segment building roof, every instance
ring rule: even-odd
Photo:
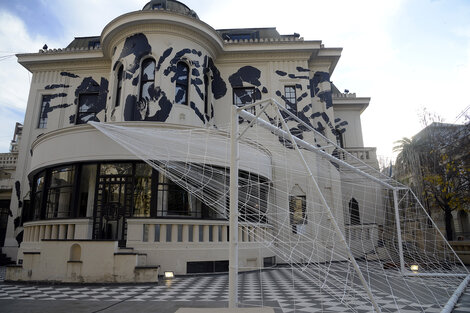
[[[75,37],[73,41],[65,48],[68,49],[78,49],[82,48],[91,49],[91,48],[96,49],[100,47],[100,36],[91,36],[87,37]]]
[[[178,1],[174,0],[152,0],[145,5],[142,10],[163,10],[176,12],[185,15],[190,16],[194,18],[199,19],[199,18],[196,13],[184,4]]]

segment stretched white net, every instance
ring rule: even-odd
[[[361,312],[440,312],[464,279],[467,271],[411,191],[350,154],[285,111],[277,115],[277,105],[265,103],[268,108],[258,118],[245,111],[241,111],[240,128],[239,215],[240,271],[248,271],[242,279],[255,280],[256,289],[245,290],[241,287],[239,298],[240,304],[258,306],[278,304],[284,312],[336,312],[340,311]],[[230,156],[229,126],[203,129],[146,126],[134,127],[112,124],[92,123],[96,128],[165,175],[213,210],[213,216],[228,219]],[[296,130],[297,136],[293,143],[288,127]]]

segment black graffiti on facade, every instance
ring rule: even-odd
[[[126,38],[123,48],[119,57],[121,59],[131,55],[135,56],[131,63],[126,69],[125,74],[125,79],[131,79],[139,68],[141,59],[145,56],[150,55],[151,51],[151,47],[146,36],[142,33],[138,33]],[[132,85],[137,86],[139,79],[139,75],[132,81]]]
[[[313,77],[311,80],[311,97],[315,97],[316,96],[320,98],[320,101],[325,103],[326,107],[326,109],[328,109],[333,106],[332,100],[332,96],[331,87],[326,90],[321,90],[320,88],[320,84],[326,82],[330,84],[330,77],[329,73],[320,71],[314,73]]]
[[[61,76],[69,77],[74,78],[78,78],[79,76],[75,74],[63,71],[63,72],[60,73]]]
[[[100,122],[100,121],[97,115],[106,109],[106,101],[108,93],[108,80],[104,78],[101,78],[99,85],[92,77],[85,77],[75,91],[75,97],[74,104],[77,105],[79,114],[76,116],[69,116],[69,123],[77,122],[79,118],[81,123],[85,123],[89,121],[93,121]],[[83,96],[82,100],[79,96]],[[89,98],[85,98],[86,96],[90,96]]]
[[[67,88],[71,87],[69,85],[61,84],[51,84],[53,85],[49,85],[45,86],[45,89],[48,90],[60,88]]]

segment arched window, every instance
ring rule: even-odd
[[[122,90],[123,76],[123,65],[121,65],[118,70],[117,75],[117,81],[116,92],[115,97],[116,95],[115,102],[115,107],[118,107],[120,104]]]
[[[175,103],[187,105],[188,103],[188,92],[189,72],[189,68],[187,64],[183,62],[178,62],[177,64],[176,75],[175,98]]]
[[[155,90],[154,86],[155,74],[155,60],[151,58],[150,58],[143,60],[142,66],[140,86],[140,99],[147,99],[147,100],[152,98],[154,90]]]
[[[360,219],[359,203],[358,202],[355,198],[352,198],[349,203],[350,217],[350,224],[353,225],[357,225],[361,224]]]

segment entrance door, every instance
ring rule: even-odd
[[[9,214],[10,200],[0,200],[0,247],[3,247],[4,245],[7,227]]]
[[[127,226],[126,219],[131,216],[132,198],[133,194],[132,185],[132,176],[126,175],[114,175],[110,176],[100,176],[97,188],[97,197],[94,222],[94,239],[100,239],[119,240],[119,247],[124,247],[126,243],[127,233]]]

